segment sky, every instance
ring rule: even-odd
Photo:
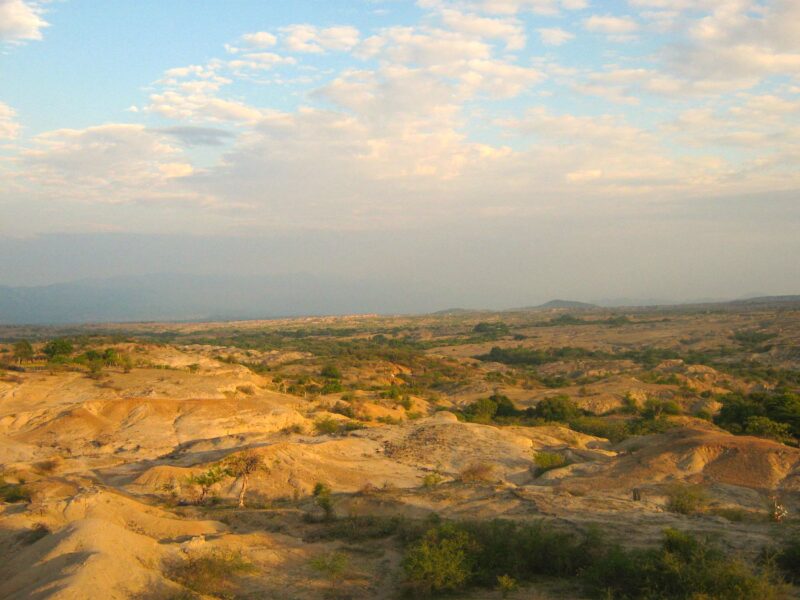
[[[291,2],[232,0],[0,0],[0,251],[0,285],[23,286],[164,272],[255,275],[298,273],[359,280],[392,281],[438,294],[447,305],[505,307],[568,296],[576,299],[653,298],[673,301],[800,292],[800,2],[793,0],[295,0]]]

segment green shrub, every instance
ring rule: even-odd
[[[427,531],[421,540],[406,550],[403,565],[409,587],[422,593],[454,591],[462,589],[466,586],[475,567],[475,558],[478,547],[476,541],[464,530],[452,524],[444,524]]]
[[[327,416],[315,421],[314,426],[318,435],[334,435],[340,432],[341,427],[339,421],[328,416]]]
[[[69,340],[62,338],[60,339],[52,340],[45,345],[42,352],[51,360],[57,357],[66,357],[73,353],[73,345]]]
[[[744,434],[770,439],[782,443],[792,442],[794,438],[791,433],[791,429],[789,423],[779,423],[765,416],[751,416],[746,419],[743,430]]]
[[[423,481],[422,483],[425,488],[432,488],[438,485],[443,481],[443,477],[438,473],[428,473],[423,477]]]
[[[349,558],[344,554],[340,552],[330,552],[313,558],[310,562],[311,567],[325,576],[333,582],[336,582],[340,580],[349,566]]]
[[[631,435],[627,422],[622,419],[607,418],[592,416],[582,416],[571,420],[569,425],[573,430],[590,435],[607,439],[613,443],[617,443],[627,438]]]
[[[555,452],[539,451],[534,454],[534,463],[536,467],[536,474],[540,475],[550,470],[556,469],[567,465],[567,458],[561,454]]]
[[[327,364],[321,369],[320,374],[324,378],[337,380],[342,379],[342,373],[340,369],[336,366],[332,364]]]
[[[491,423],[498,409],[497,404],[488,398],[484,398],[477,401],[468,406],[464,411],[464,415],[467,420],[473,422],[486,424]]]
[[[687,515],[694,514],[703,510],[708,505],[708,497],[706,491],[700,486],[675,483],[669,486],[666,490],[666,494],[668,498],[667,509],[672,512]]]
[[[518,582],[513,578],[507,575],[501,575],[497,577],[498,590],[500,590],[502,598],[507,598],[509,594],[515,591],[519,588]]]
[[[534,415],[547,421],[567,422],[580,416],[581,412],[575,403],[567,395],[560,395],[543,399],[534,407]]]
[[[332,499],[332,492],[330,488],[327,484],[321,482],[317,482],[313,490],[312,494],[318,507],[322,509],[326,521],[333,520],[335,516]]]
[[[730,600],[775,600],[783,596],[782,587],[774,582],[769,572],[758,572],[745,562],[727,557],[717,548],[686,533],[668,528],[659,548],[650,550],[624,550],[618,547],[612,548],[601,554],[585,572],[584,578],[595,597],[637,600],[643,598],[709,599]]]

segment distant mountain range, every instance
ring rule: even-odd
[[[418,312],[421,305],[435,308],[435,298],[425,290],[409,291],[397,284],[368,281],[324,279],[307,275],[282,275],[262,277],[159,274],[145,276],[83,281],[34,287],[16,287],[0,286],[0,324],[65,324],[120,321],[231,320],[326,314],[383,313]]]
[[[436,291],[421,285],[410,285],[399,282],[345,280],[300,274],[251,277],[238,275],[212,276],[177,274],[159,274],[144,276],[81,281],[34,287],[18,287],[0,286],[0,324],[16,325],[71,324],[95,322],[234,320],[298,316],[370,313],[395,314],[427,313],[452,315],[486,312],[465,308],[452,308],[431,313],[444,303]],[[718,303],[695,303],[674,306],[678,308],[688,306],[743,307],[800,303],[800,296],[768,296]],[[557,299],[539,305],[515,310],[543,310],[550,309],[583,310],[599,308],[598,305],[571,300]]]

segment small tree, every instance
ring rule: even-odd
[[[331,490],[329,486],[321,482],[317,482],[314,487],[313,494],[316,503],[323,511],[325,520],[329,521],[335,517],[331,495]]]
[[[227,470],[218,465],[214,465],[205,472],[198,474],[194,474],[187,478],[187,483],[200,487],[201,493],[197,503],[203,503],[208,493],[212,487],[230,475]]]
[[[45,345],[43,351],[46,356],[51,360],[57,357],[70,355],[73,351],[73,345],[69,340],[62,338],[60,339],[52,340]]]
[[[238,502],[238,506],[241,508],[245,507],[245,496],[248,486],[250,476],[259,471],[263,471],[267,469],[262,456],[251,449],[249,449],[230,458],[226,462],[227,472],[232,476],[241,480],[241,487]]]
[[[33,348],[29,341],[25,340],[21,340],[14,344],[13,351],[14,359],[20,364],[25,361],[29,361],[33,358],[34,354]]]

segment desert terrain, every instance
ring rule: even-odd
[[[0,327],[0,491],[0,597],[9,599],[386,598],[448,594],[460,598],[793,598],[800,560],[800,304],[756,304],[615,310],[567,306],[490,313],[456,310],[419,317],[355,316],[210,323],[145,323],[75,327]],[[704,581],[691,569],[702,563]]]

